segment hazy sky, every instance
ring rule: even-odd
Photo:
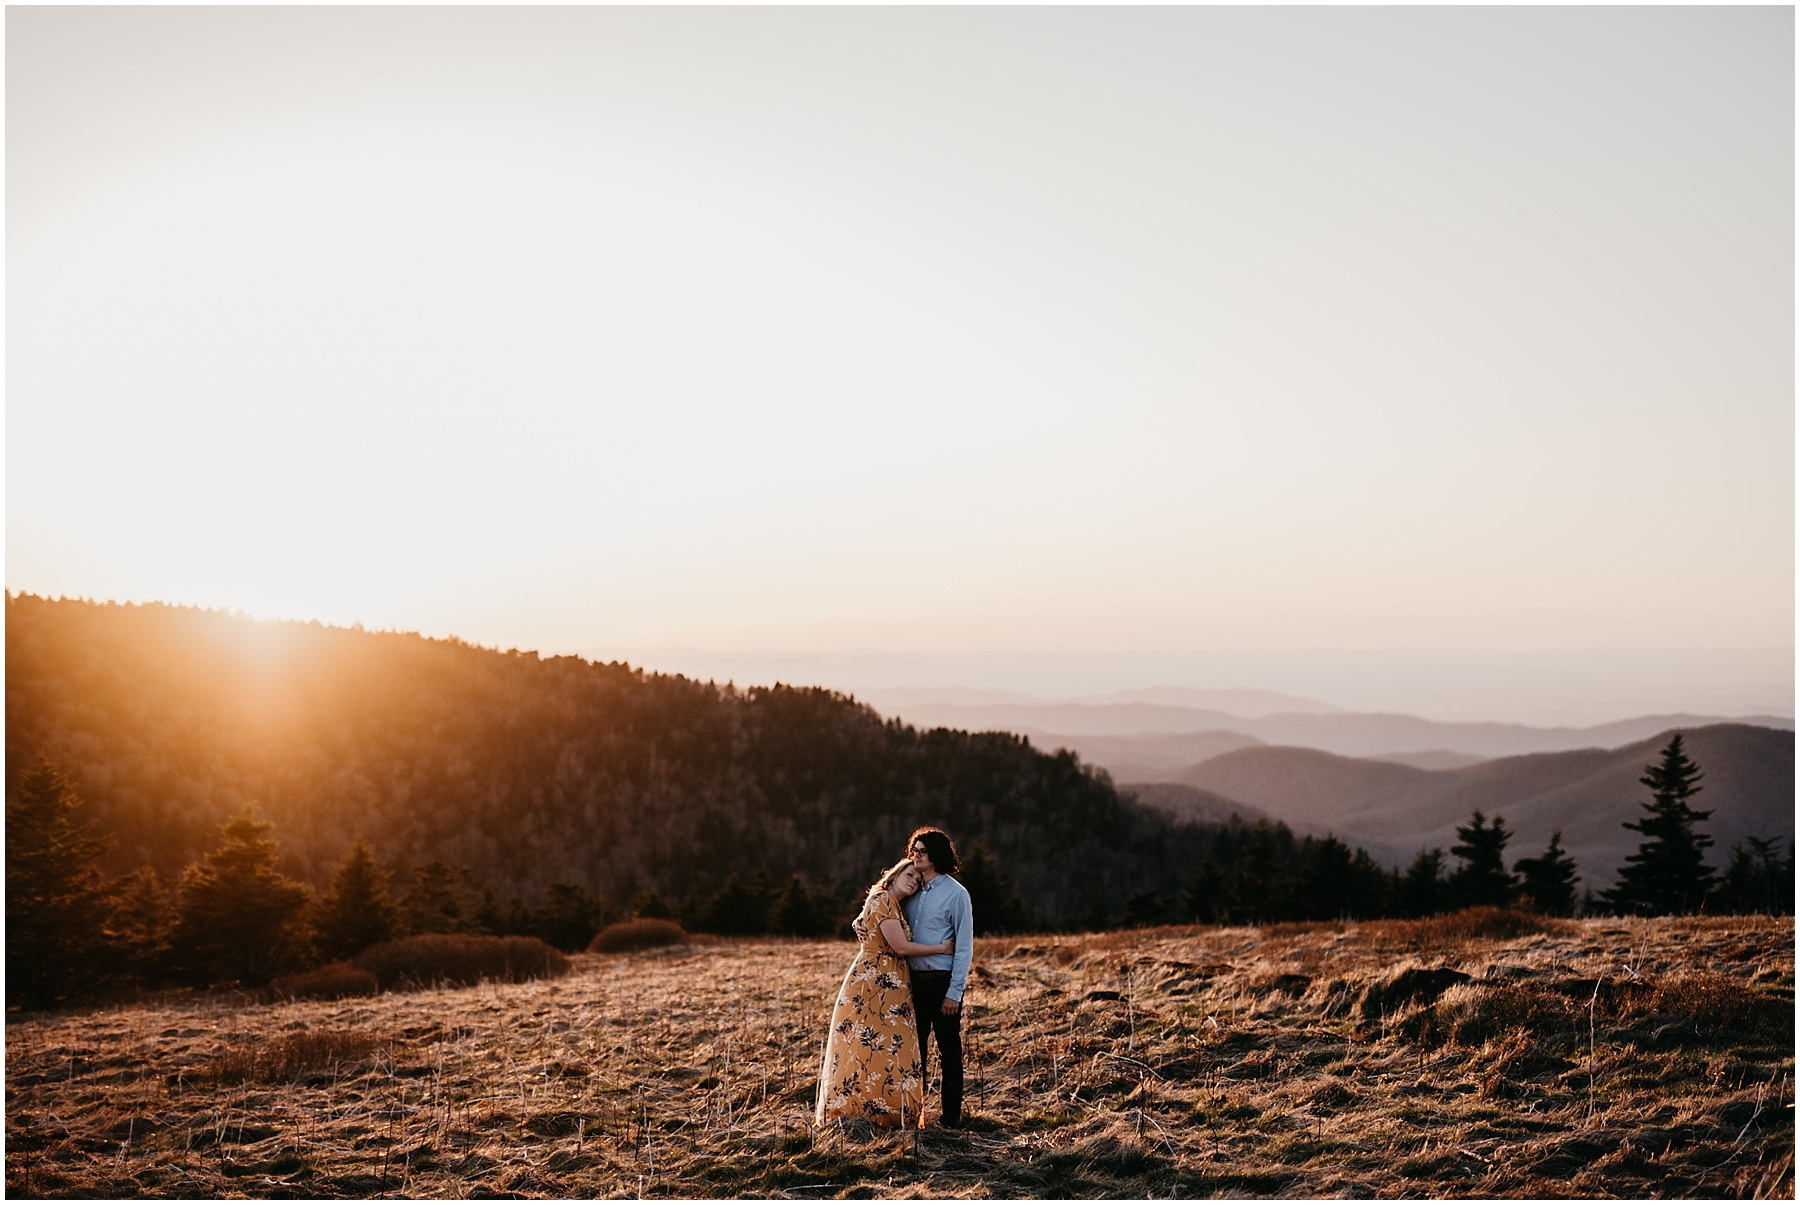
[[[182,601],[552,650],[699,646],[795,652],[1791,648],[1794,628],[1793,10],[1769,9],[13,9],[7,10],[7,587],[43,593]]]

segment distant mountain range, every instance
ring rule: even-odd
[[[1502,757],[1459,769],[1428,770],[1381,760],[1347,757],[1312,749],[1261,745],[1241,747],[1160,776],[1163,782],[1125,785],[1140,801],[1179,816],[1211,820],[1236,808],[1248,821],[1265,814],[1306,833],[1332,832],[1390,862],[1404,861],[1420,848],[1450,848],[1457,828],[1476,809],[1503,816],[1514,835],[1509,857],[1536,855],[1558,829],[1590,886],[1606,886],[1641,837],[1621,825],[1638,817],[1649,792],[1637,781],[1668,739],[1668,730],[1620,747]],[[1706,772],[1695,807],[1714,811],[1702,830],[1715,839],[1711,864],[1722,865],[1733,843],[1749,836],[1794,840],[1794,736],[1793,731],[1730,723],[1681,728],[1688,752]]]
[[[1136,703],[1225,712],[1237,716],[1260,716],[1278,713],[1338,713],[1345,709],[1318,700],[1274,691],[1251,689],[1216,689],[1160,686],[1115,692],[1091,698],[1049,699],[1017,691],[959,687],[893,688],[857,692],[860,699],[882,710],[937,704],[966,705],[1045,705],[1112,706]]]
[[[1178,765],[1156,742],[1145,739],[1130,746],[1130,756],[1099,753],[1093,737],[1208,736],[1217,741],[1248,738],[1244,743],[1299,746],[1351,757],[1413,758],[1424,752],[1490,758],[1589,748],[1610,748],[1645,739],[1664,731],[1731,722],[1792,731],[1793,718],[1770,715],[1740,717],[1682,714],[1645,716],[1587,727],[1541,727],[1504,723],[1441,722],[1399,714],[1335,712],[1287,712],[1250,716],[1214,709],[1155,702],[1083,703],[920,703],[876,704],[877,709],[920,727],[1055,735],[1089,761],[1111,768],[1113,757],[1133,767]],[[1165,747],[1172,751],[1183,746],[1173,741]]]

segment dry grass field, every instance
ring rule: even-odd
[[[6,1027],[6,1182],[9,1196],[122,1197],[620,1197],[1793,1196],[1794,932],[1792,920],[1463,921],[1158,930],[978,942],[968,1035],[971,1126],[958,1132],[813,1132],[809,1113],[825,1015],[851,951],[848,943],[765,940],[702,944],[625,956],[583,955],[561,980],[280,1004],[198,997],[12,1020]]]

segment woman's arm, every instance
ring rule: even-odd
[[[924,944],[907,940],[901,921],[893,917],[882,921],[879,927],[883,936],[894,951],[902,956],[918,956],[953,952],[953,943],[948,941],[934,944]]]

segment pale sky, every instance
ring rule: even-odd
[[[1792,649],[1794,628],[1794,12],[1773,8],[1420,9],[11,9],[7,10],[7,588],[40,593],[186,602],[556,651],[687,647],[820,654],[938,651]]]

